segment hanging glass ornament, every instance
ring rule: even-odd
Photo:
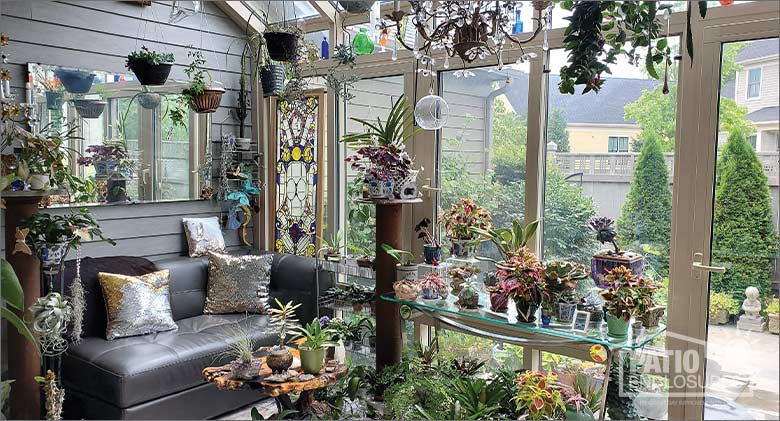
[[[416,123],[422,128],[426,130],[437,130],[442,128],[446,123],[449,113],[449,107],[447,103],[442,97],[436,95],[430,94],[420,99],[415,106],[414,113]]]
[[[372,53],[375,47],[374,44],[368,36],[367,29],[365,28],[360,28],[360,32],[355,36],[352,46],[354,51],[356,55],[367,55]]]

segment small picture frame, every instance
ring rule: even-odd
[[[575,311],[573,319],[572,327],[572,331],[577,332],[586,333],[589,325],[590,319],[590,312],[586,311]]]

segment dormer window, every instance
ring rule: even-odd
[[[748,75],[747,98],[758,98],[760,95],[761,73],[761,67],[758,68],[750,69]]]

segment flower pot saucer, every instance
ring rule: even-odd
[[[420,297],[422,298],[418,299],[423,302],[425,304],[431,306],[439,306],[444,304],[447,302],[446,298],[441,298],[441,297],[433,299],[428,299]]]

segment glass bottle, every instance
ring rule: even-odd
[[[513,27],[512,34],[518,34],[523,33],[523,24],[521,16],[521,8],[517,7],[515,11],[515,23]]]
[[[371,54],[374,50],[374,44],[369,37],[366,28],[361,28],[359,33],[355,37],[353,41],[353,50],[356,55],[366,55]]]
[[[321,58],[324,59],[329,59],[329,44],[327,38],[328,37],[323,37],[323,39],[321,45]]]

